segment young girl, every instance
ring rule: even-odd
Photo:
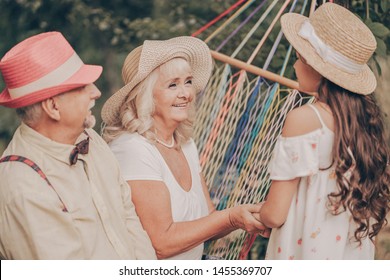
[[[309,19],[297,14],[287,14],[282,17],[281,22],[284,34],[297,52],[297,60],[294,66],[301,91],[316,96],[316,102],[293,110],[288,114],[281,136],[277,142],[269,168],[272,183],[268,196],[259,213],[259,218],[264,225],[273,228],[266,255],[266,259],[374,259],[374,240],[379,231],[386,223],[385,217],[389,210],[390,189],[389,152],[385,140],[380,112],[372,93],[376,86],[376,78],[366,64],[376,47],[376,41],[369,29],[359,19],[346,9],[336,4],[327,3],[320,6]]]

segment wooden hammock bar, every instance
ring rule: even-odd
[[[210,50],[211,52],[212,57],[217,60],[235,67],[246,71],[251,73],[265,78],[283,85],[288,87],[289,88],[298,90],[298,82],[279,75],[263,69],[239,60],[220,53],[216,51]]]

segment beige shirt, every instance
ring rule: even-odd
[[[107,145],[95,131],[87,130],[90,137],[89,154],[79,155],[77,163],[71,166],[69,162],[69,155],[74,146],[55,142],[43,136],[27,126],[23,124],[16,131],[12,140],[3,155],[17,155],[24,156],[35,162],[47,176],[55,190],[51,188],[37,173],[24,163],[16,162],[0,163],[0,257],[7,259],[157,259],[149,238],[143,229],[131,200],[130,188],[121,176],[117,162]],[[63,213],[61,199],[69,211]],[[77,142],[85,138],[84,133]]]

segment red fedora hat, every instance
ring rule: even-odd
[[[24,40],[15,46],[4,55],[0,62],[0,67],[6,86],[0,95],[0,105],[12,108],[16,108],[28,106],[51,97],[95,82],[101,74],[102,70],[101,66],[84,64],[77,54],[60,32],[46,32],[34,36]]]

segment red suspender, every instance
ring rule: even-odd
[[[50,187],[55,191],[58,197],[61,202],[63,207],[62,211],[64,212],[68,212],[68,211],[65,205],[60,197],[52,185],[47,177],[40,168],[39,166],[29,159],[22,156],[14,155],[8,155],[10,156],[6,156],[0,159],[0,163],[5,162],[13,162],[11,161],[19,162],[23,163],[31,167],[34,171],[38,173],[42,179],[44,179],[49,186]]]

